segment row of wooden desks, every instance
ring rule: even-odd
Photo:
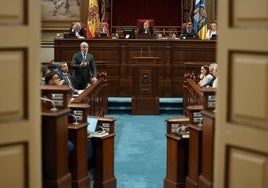
[[[203,104],[195,105],[189,105],[187,108],[188,117],[178,118],[169,118],[166,120],[167,124],[167,131],[166,135],[167,139],[167,167],[166,176],[164,180],[164,187],[167,188],[213,188],[213,166],[214,144],[215,106],[215,88],[206,88],[201,90],[203,99],[198,101],[203,101]],[[185,136],[178,131],[183,130],[183,127],[187,127],[187,132],[189,136]]]
[[[42,145],[43,179],[43,188],[90,188],[90,179],[88,165],[88,147],[87,116],[94,114],[89,114],[91,106],[86,103],[69,103],[65,101],[70,101],[69,97],[70,89],[64,86],[41,86],[42,100]],[[116,179],[114,175],[114,142],[115,134],[114,130],[115,122],[114,118],[99,117],[98,123],[105,126],[109,129],[109,134],[103,137],[97,138],[90,138],[94,146],[95,175],[94,188],[116,188]],[[74,148],[68,157],[68,148],[67,144],[68,140],[74,144]],[[53,106],[58,109],[54,110]],[[93,96],[99,96],[98,94]]]

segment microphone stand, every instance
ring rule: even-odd
[[[77,116],[74,115],[70,113],[69,115],[73,117],[75,121],[72,123],[76,125],[78,124]]]
[[[53,107],[49,110],[53,111],[57,111],[59,109],[57,109],[55,104],[53,100],[46,98],[42,97],[40,98],[42,101],[46,101],[51,103]]]

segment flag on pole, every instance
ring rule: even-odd
[[[88,12],[87,27],[87,38],[93,38],[95,34],[97,28],[97,24],[98,25],[100,21],[99,8],[98,4],[98,0],[89,0]]]
[[[194,29],[197,34],[198,34],[200,39],[204,39],[206,38],[207,26],[207,20],[206,5],[206,0],[195,0],[194,17]]]

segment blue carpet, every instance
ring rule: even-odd
[[[166,123],[165,119],[173,117],[181,117],[181,115],[176,116],[172,115],[126,115],[110,114],[106,116],[114,117],[116,119],[115,126],[116,135],[115,140],[115,174],[117,181],[117,188],[163,188],[163,182],[166,175]]]

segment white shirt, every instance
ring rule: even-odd
[[[216,31],[214,31],[208,30],[206,34],[206,38],[209,39],[213,36],[212,35],[216,34]]]

